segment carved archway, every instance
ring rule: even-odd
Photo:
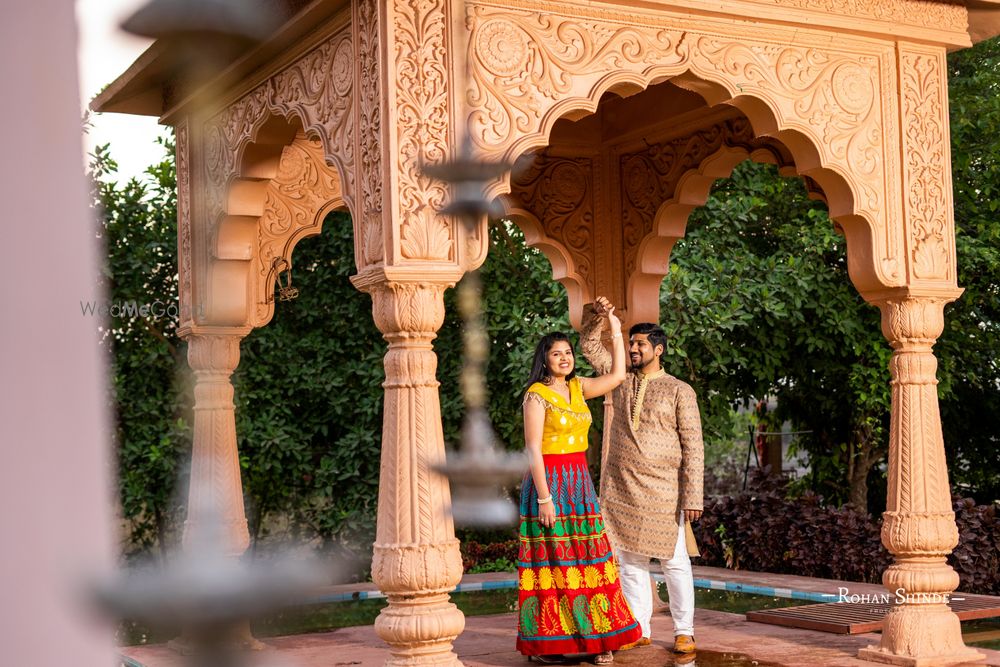
[[[746,160],[777,165],[781,174],[787,177],[798,175],[794,165],[782,147],[757,141],[747,143],[725,142],[716,150],[673,178],[668,174],[661,178],[663,197],[648,202],[645,208],[634,203],[638,241],[633,247],[631,256],[626,257],[625,269],[627,278],[625,302],[631,321],[659,321],[659,294],[662,281],[669,271],[670,254],[677,241],[685,235],[688,218],[695,209],[705,204],[716,180],[729,177],[737,165]],[[813,182],[812,197],[825,200],[825,195]]]
[[[326,163],[323,145],[319,140],[308,138],[298,122],[272,116],[260,125],[252,141],[244,147],[237,172],[229,185],[220,217],[210,241],[211,259],[208,269],[211,283],[207,304],[209,320],[216,325],[260,327],[270,321],[274,311],[275,259],[283,259],[290,268],[295,245],[303,238],[321,233],[322,221],[331,210],[347,208],[339,173]]]
[[[675,6],[629,7],[627,13],[604,4],[548,3],[544,12],[531,0],[501,7],[488,0],[470,0],[468,11],[471,106],[467,124],[481,153],[512,160],[549,144],[558,121],[593,115],[607,93],[629,96],[666,81],[697,94],[709,105],[737,108],[750,123],[756,137],[780,142],[792,157],[797,173],[812,180],[823,192],[829,212],[847,238],[848,269],[855,288],[882,312],[882,330],[891,347],[892,405],[887,506],[882,525],[882,542],[895,558],[882,577],[888,590],[916,592],[934,601],[906,600],[889,611],[880,643],[860,651],[859,656],[872,661],[905,665],[956,664],[983,658],[963,645],[958,619],[944,602],[959,582],[946,557],[959,541],[949,494],[936,390],[934,343],[943,329],[943,306],[958,297],[949,156],[945,45],[882,29],[870,37],[838,31],[835,36],[805,23],[743,22]],[[703,200],[710,180],[729,171],[734,157],[722,153],[677,185],[675,200],[653,216],[655,232],[641,259],[658,243],[666,250],[687,216],[686,206]],[[964,21],[960,3],[933,3],[943,27],[952,17]],[[895,3],[896,10],[919,12],[924,22],[932,15],[927,4]],[[492,197],[512,192],[512,183],[499,180],[486,190]],[[580,278],[568,264],[564,277]],[[653,277],[659,268],[642,266]]]
[[[779,142],[793,159],[798,174],[809,178],[825,195],[830,213],[848,237],[850,274],[857,289],[864,293],[904,283],[896,174],[887,173],[896,163],[885,156],[895,149],[896,99],[882,92],[895,89],[895,52],[888,44],[849,38],[819,49],[817,36],[776,26],[755,26],[754,33],[732,37],[732,26],[707,20],[693,31],[690,21],[673,21],[668,13],[658,11],[656,17],[579,8],[548,14],[502,12],[484,3],[472,3],[469,13],[471,30],[469,56],[472,67],[469,126],[481,152],[513,159],[547,145],[557,121],[594,114],[607,92],[628,96],[665,81],[698,94],[709,106],[727,105],[739,110],[750,122],[755,136]],[[510,182],[497,182],[488,191],[493,197],[511,191]]]
[[[351,214],[355,237],[355,258],[357,267],[382,261],[383,249],[381,221],[371,222],[356,206],[359,140],[357,126],[366,124],[364,116],[359,120],[356,91],[358,87],[353,33],[350,24],[341,24],[332,34],[304,50],[301,56],[207,117],[190,116],[178,125],[179,189],[179,237],[181,246],[180,287],[183,328],[205,326],[251,327],[265,324],[271,315],[257,310],[245,271],[253,225],[249,218],[260,219],[265,199],[280,201],[278,194],[267,195],[268,184],[277,176],[284,149],[294,141],[300,147],[306,146],[296,133],[321,146],[318,155],[312,146],[307,153],[323,157],[316,163],[316,174],[329,171],[337,179],[341,203]],[[190,154],[189,141],[205,146],[203,150]],[[365,210],[373,208],[367,200],[370,187],[365,187]]]
[[[659,285],[668,271],[670,249],[684,234],[688,214],[706,201],[713,181],[730,175],[736,165],[746,159],[775,164],[783,176],[798,174],[791,152],[778,139],[757,137],[749,121],[737,110],[725,105],[708,109],[700,97],[666,84],[660,84],[626,101],[608,95],[595,116],[556,125],[550,147],[521,156],[511,176],[511,192],[501,197],[507,216],[525,231],[527,243],[541,250],[552,263],[554,277],[567,287],[572,324],[578,327],[583,305],[602,293],[614,299],[628,321],[657,321]],[[647,111],[669,103],[691,109],[670,118],[659,118]],[[825,200],[825,194],[814,180],[803,177],[811,197]],[[623,135],[607,132],[606,126],[615,122],[630,129]],[[648,118],[646,125],[630,127],[636,116]]]

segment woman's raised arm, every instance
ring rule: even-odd
[[[608,373],[592,378],[581,379],[584,398],[589,399],[609,393],[620,385],[626,377],[626,361],[625,348],[621,328],[621,322],[614,312],[615,308],[612,306],[607,309],[606,314],[612,335],[611,351],[612,361],[611,368]]]

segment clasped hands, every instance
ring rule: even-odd
[[[615,308],[607,298],[602,296],[598,296],[593,303],[593,310],[596,315],[607,319],[609,323],[612,334],[621,334],[621,321],[614,313]]]

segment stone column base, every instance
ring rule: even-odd
[[[390,645],[390,656],[385,663],[386,667],[462,667],[462,663],[452,649],[452,643],[464,629],[465,619],[461,611],[450,601],[447,593],[427,596],[389,596],[390,606],[382,610],[374,624],[376,634]]]
[[[955,665],[984,664],[985,656],[963,645],[959,620],[946,604],[910,604],[897,607],[885,617],[881,643],[860,650],[858,655],[860,659],[881,663],[911,667],[942,667]]]
[[[985,656],[971,648],[955,653],[930,656],[917,657],[893,654],[888,651],[877,646],[872,646],[860,650],[858,654],[859,659],[880,663],[910,667],[941,667],[957,665],[972,665],[985,664]]]

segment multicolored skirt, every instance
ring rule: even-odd
[[[605,532],[598,499],[587,465],[585,452],[543,456],[550,491],[556,509],[556,522],[553,528],[543,528],[538,521],[538,495],[530,472],[522,483],[519,563],[519,621],[517,648],[524,655],[583,653],[601,653],[641,639],[641,630],[622,593],[618,580],[618,568]]]

